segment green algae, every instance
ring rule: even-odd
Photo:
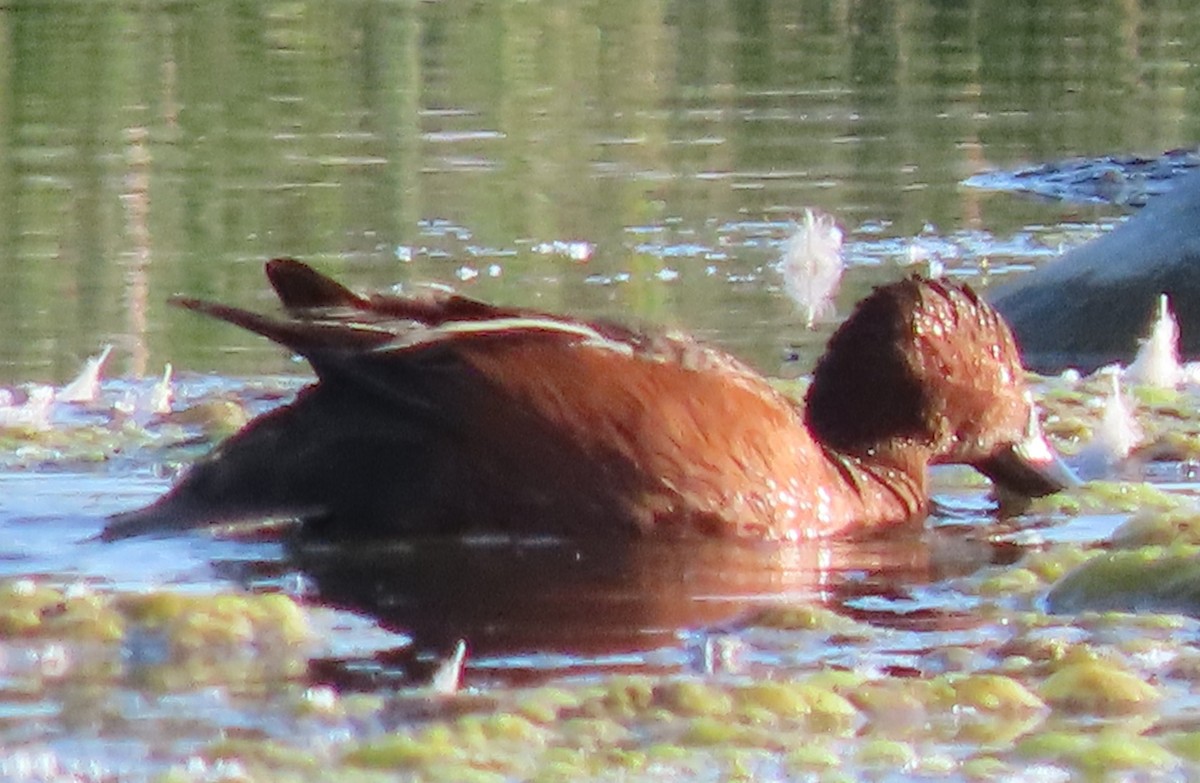
[[[309,642],[309,630],[305,614],[291,598],[280,594],[222,594],[207,596],[158,591],[150,593],[121,595],[114,600],[117,610],[134,626],[143,631],[155,631],[161,633],[175,651],[201,650],[212,651],[243,647],[275,645],[286,649]]]
[[[236,400],[228,398],[217,398],[201,401],[180,411],[174,412],[166,419],[172,423],[196,429],[202,432],[207,440],[214,441],[224,439],[246,426],[250,419],[249,415],[244,404]]]
[[[1056,581],[1072,570],[1099,554],[1099,550],[1070,547],[1055,547],[1040,551],[1032,551],[1023,556],[1019,563],[1019,568],[1033,573],[1041,583],[1046,584]]]
[[[1128,392],[1139,406],[1152,409],[1159,413],[1170,412],[1182,413],[1181,405],[1184,404],[1185,397],[1177,388],[1165,388],[1143,384],[1135,384],[1130,386]]]
[[[832,769],[840,766],[842,760],[839,754],[827,745],[823,744],[818,738],[813,738],[813,740],[799,747],[789,749],[786,753],[784,759],[786,765],[801,771],[807,771],[823,769]]]
[[[109,594],[78,586],[61,588],[21,579],[0,583],[0,652],[26,649],[28,645],[62,644],[67,672],[55,675],[109,679],[123,670],[127,676],[135,676],[142,685],[161,690],[191,689],[202,683],[245,683],[294,677],[302,673],[306,665],[304,654],[311,640],[306,614],[291,598],[276,594],[247,594],[187,595],[167,591]],[[129,652],[142,649],[155,651],[147,657]]]
[[[1046,721],[1049,710],[1035,712],[980,716],[975,719],[964,719],[957,724],[956,729],[946,740],[957,745],[979,751],[991,750],[998,751],[1010,748],[1021,738],[1039,729]]]
[[[783,630],[798,630],[815,631],[847,637],[866,637],[874,634],[874,629],[867,625],[819,604],[775,604],[759,610],[745,620],[746,625]]]
[[[398,775],[417,780],[608,780],[619,771],[628,780],[690,777],[703,769],[719,769],[725,779],[753,779],[764,758],[777,758],[781,768],[803,774],[840,769],[852,778],[874,770],[898,770],[985,779],[1014,769],[1001,753],[1011,747],[1014,759],[1046,761],[1090,773],[1106,764],[1115,769],[1171,769],[1179,763],[1185,739],[1171,739],[1180,751],[1134,732],[1094,733],[1059,721],[1060,729],[1033,732],[1048,710],[1036,690],[1015,678],[991,674],[945,675],[926,680],[885,677],[859,685],[858,700],[876,706],[863,712],[843,701],[857,721],[868,720],[866,731],[831,734],[807,720],[814,692],[830,693],[823,671],[793,682],[736,682],[705,678],[607,677],[596,683],[563,683],[515,691],[500,700],[497,711],[442,718],[354,744],[329,761],[311,753],[291,753],[277,743],[226,739],[207,748],[204,758],[239,760],[252,780],[315,780],[334,773],[341,779],[376,780],[375,775]],[[920,710],[923,728],[892,719],[897,711],[878,708],[885,699],[905,695],[908,708]],[[959,758],[947,741],[991,748],[986,756]],[[1089,663],[1089,656],[1074,655],[1064,669]],[[553,705],[554,716],[542,709],[528,715],[528,704]],[[960,727],[946,736],[930,729],[942,725]],[[606,717],[584,716],[597,708],[615,711]],[[1065,717],[1077,713],[1056,704]]]
[[[849,725],[857,716],[857,710],[849,700],[833,690],[813,682],[781,682],[764,681],[746,684],[735,689],[732,695],[739,714],[758,720],[764,715],[774,719],[792,720],[813,719],[831,732],[836,724]]]
[[[519,715],[500,712],[486,715],[468,715],[459,720],[460,735],[466,738],[469,743],[483,745],[495,742],[506,742],[535,744],[541,741],[544,736],[545,728]]]
[[[653,688],[653,705],[661,707],[676,715],[714,717],[725,717],[733,712],[733,699],[725,690],[697,680],[688,679],[661,683]]]
[[[319,772],[322,768],[322,760],[308,753],[299,752],[295,747],[272,741],[253,740],[235,737],[225,737],[208,746],[202,754],[207,761],[234,760],[249,768],[261,768],[281,771],[286,770],[293,772]]]
[[[891,678],[885,678],[869,682],[847,695],[847,699],[872,722],[899,725],[921,725],[929,709],[940,701],[939,685],[932,680]]]
[[[1042,711],[1047,707],[1042,699],[1032,692],[1023,684],[1012,677],[996,674],[948,675],[943,678],[950,687],[949,692],[943,696],[943,702],[950,708],[965,708],[982,713],[1009,715]]]
[[[73,467],[87,468],[117,460],[175,466],[192,462],[217,443],[245,426],[251,418],[246,404],[233,393],[196,400],[165,414],[149,416],[148,420],[133,416],[118,403],[71,406],[75,415],[50,426],[0,426],[0,469],[24,471]],[[249,386],[244,392],[255,393]]]
[[[546,687],[537,690],[530,694],[523,695],[516,707],[517,712],[533,722],[545,724],[553,722],[558,719],[564,711],[577,709],[580,704],[580,695],[567,689],[551,687]]]
[[[633,736],[629,720],[624,722],[609,718],[568,717],[555,728],[564,743],[581,751],[600,753],[613,748],[623,747]]]
[[[1076,487],[1070,488],[1056,494],[1034,500],[1029,506],[1029,513],[1049,516],[1066,515],[1128,513],[1150,510],[1161,512],[1171,512],[1194,507],[1191,499],[1167,491],[1146,482],[1090,481]]]
[[[0,429],[0,468],[10,470],[61,469],[72,466],[87,468],[119,458],[127,460],[133,458],[163,464],[175,464],[195,459],[220,439],[232,433],[222,429],[207,433],[194,426],[186,427],[163,423],[147,428],[128,420],[115,419],[100,427],[94,424],[62,426],[44,429]]]
[[[1037,574],[1028,569],[1017,567],[996,572],[991,576],[977,585],[976,592],[981,595],[992,597],[996,597],[1016,595],[1031,595],[1039,591],[1043,585],[1042,581]]]
[[[1048,761],[1090,773],[1118,770],[1138,770],[1145,771],[1170,769],[1179,765],[1179,758],[1159,742],[1139,735],[1118,729],[1109,729],[1093,734],[1077,734],[1069,732],[1046,732],[1031,736],[1018,743],[1014,749],[1015,756],[1029,760]]]
[[[823,635],[836,639],[838,669],[823,660],[779,664],[719,676],[599,675],[530,687],[489,687],[489,699],[463,712],[454,701],[426,695],[423,710],[397,710],[409,694],[347,694],[308,686],[302,668],[313,641],[305,632],[304,608],[285,598],[283,605],[244,603],[241,595],[193,596],[165,591],[129,595],[0,582],[0,644],[86,638],[112,651],[103,677],[131,679],[136,687],[181,693],[210,684],[261,700],[271,690],[260,683],[286,676],[292,691],[279,700],[289,721],[330,727],[331,734],[310,745],[299,737],[231,733],[203,749],[199,758],[241,765],[239,780],[658,780],[720,775],[732,779],[755,779],[762,763],[769,774],[852,780],[903,772],[979,780],[1019,775],[1030,760],[1091,776],[1111,770],[1200,770],[1199,733],[1185,721],[1162,719],[1167,705],[1200,678],[1200,657],[1188,659],[1179,616],[1118,614],[1084,602],[1075,607],[1062,598],[1076,571],[1110,556],[1095,546],[1048,544],[1011,561],[939,583],[974,601],[968,613],[980,630],[935,651],[896,650],[887,630],[821,605],[782,605],[752,612],[744,622],[770,642]],[[1135,514],[1112,541],[1134,553],[1121,580],[1095,574],[1097,593],[1143,595],[1149,582],[1168,584],[1175,597],[1188,594],[1171,578],[1189,570],[1163,560],[1191,558],[1195,510],[1185,506],[1166,507],[1131,483],[1088,485],[1075,506],[1080,513]],[[161,640],[167,657],[161,665],[136,664],[133,675],[121,652],[147,638]],[[13,693],[42,694],[45,681],[16,682]],[[293,645],[287,665],[256,664]],[[1070,617],[1046,616],[1039,599],[1056,582],[1045,605]],[[199,780],[198,773],[172,771],[178,780]],[[1119,720],[1122,731],[1104,729]]]
[[[0,638],[29,637],[37,636],[108,642],[119,640],[122,634],[120,616],[105,600],[84,590],[68,592],[38,584],[30,580],[14,580],[0,584]]]
[[[965,760],[960,767],[960,771],[967,780],[987,780],[1002,779],[1011,773],[1011,765],[993,756],[978,756]]]
[[[1133,404],[1135,418],[1143,436],[1131,456],[1136,460],[1194,461],[1200,458],[1200,422],[1195,413],[1200,407],[1200,396],[1194,388],[1164,389],[1141,385],[1133,385],[1124,391]],[[1059,379],[1040,379],[1037,383],[1040,389],[1040,406],[1044,412],[1044,430],[1064,453],[1071,454],[1093,439],[1104,415],[1104,405],[1100,402],[1111,393],[1111,381],[1106,374],[1100,373],[1067,386]]]
[[[1087,611],[1150,612],[1200,615],[1200,554],[1177,554],[1159,547],[1144,547],[1139,549],[1108,552],[1093,558],[1066,575],[1047,593],[1046,606],[1050,613],[1076,613]]]
[[[397,734],[389,736],[361,745],[347,753],[341,760],[347,764],[364,767],[394,769],[428,764],[456,758],[460,753],[454,737],[443,727],[436,727],[416,735]]]
[[[601,717],[609,716],[629,718],[649,709],[654,697],[654,681],[645,677],[624,677],[613,679],[602,685],[586,691],[580,707],[580,714]]]
[[[1056,709],[1072,712],[1102,715],[1121,715],[1155,708],[1162,696],[1161,692],[1138,675],[1112,663],[1094,660],[1070,663],[1058,669],[1045,680],[1039,690],[1042,699]]]
[[[1078,760],[1086,756],[1094,746],[1093,738],[1081,733],[1055,731],[1053,732],[1042,732],[1028,737],[1017,743],[1013,750],[1014,754],[1018,757],[1030,760],[1042,760],[1059,762],[1065,760],[1072,764],[1077,764]]]
[[[1163,747],[1178,756],[1193,762],[1200,762],[1200,730],[1168,733],[1161,738]]]
[[[749,734],[747,727],[722,720],[718,717],[702,716],[691,720],[678,739],[683,745],[707,745],[718,746],[738,744],[745,744]]]
[[[1163,512],[1150,510],[1136,513],[1114,531],[1111,537],[1111,545],[1118,548],[1134,548],[1154,545],[1165,546],[1175,544],[1185,544],[1200,545],[1200,510],[1186,507]]]
[[[904,770],[915,767],[919,759],[918,753],[910,743],[893,740],[881,739],[870,739],[860,745],[855,755],[857,763],[868,769],[875,768],[883,768]]]
[[[643,678],[611,677],[596,685],[556,685],[519,692],[510,702],[515,710],[521,705],[549,703],[561,705],[555,721],[534,721],[513,712],[511,722],[473,715],[437,722],[425,728],[388,735],[348,750],[341,761],[360,768],[402,772],[431,780],[435,770],[452,770],[466,779],[495,774],[539,780],[587,779],[620,768],[632,774],[672,768],[677,775],[714,762],[733,779],[744,775],[750,780],[762,753],[776,755],[785,768],[802,771],[832,770],[850,760],[856,770],[919,769],[932,774],[952,774],[959,768],[954,753],[918,751],[917,738],[928,734],[927,722],[959,726],[967,715],[974,716],[971,726],[1004,726],[977,736],[979,741],[1005,736],[1011,741],[1030,729],[1048,708],[1027,686],[1012,678],[990,674],[946,675],[929,681],[885,678],[867,683],[847,699],[829,690],[819,672],[795,682],[727,682],[696,678]],[[835,712],[853,720],[846,733],[831,733],[811,719],[816,704],[837,705]],[[830,743],[850,741],[864,718],[872,730],[847,746]],[[925,717],[916,727],[896,711],[899,699],[901,714],[917,710]],[[596,717],[597,708],[607,712],[609,717]]]

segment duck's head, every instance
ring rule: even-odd
[[[861,458],[912,468],[919,463],[968,463],[993,480],[999,488],[1027,496],[1049,495],[1073,483],[1070,475],[1043,436],[1014,338],[1001,316],[966,285],[914,277],[882,287],[861,301],[849,319],[836,331],[817,367],[807,396],[806,415],[809,428],[826,447]]]

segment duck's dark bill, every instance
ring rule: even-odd
[[[978,470],[992,480],[999,490],[1029,498],[1046,496],[1080,484],[1080,480],[1063,460],[1044,440],[1044,438],[1032,443],[1028,442],[1011,445],[987,460],[975,465]]]
[[[993,481],[1000,496],[1031,498],[1049,495],[1080,484],[1080,480],[1048,442],[1041,427],[1036,408],[1027,394],[1029,411],[1025,430],[1021,441],[1009,444],[973,466]]]

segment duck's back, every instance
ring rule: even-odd
[[[308,531],[330,536],[454,534],[474,530],[530,534],[605,535],[611,531],[781,536],[803,511],[799,477],[819,474],[822,460],[793,403],[728,355],[682,337],[487,305],[448,293],[414,298],[392,296],[360,297],[305,268],[278,262],[268,269],[289,315],[279,319],[187,299],[181,304],[264,334],[309,358],[321,380],[291,404],[253,423],[200,462],[156,505],[114,519],[108,537],[284,514],[305,517]]]

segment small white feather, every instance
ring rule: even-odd
[[[1162,388],[1175,388],[1186,377],[1179,359],[1179,327],[1170,306],[1168,297],[1165,293],[1160,296],[1157,316],[1147,337],[1142,340],[1133,361],[1126,370],[1126,378],[1131,382]]]
[[[782,268],[785,290],[805,315],[806,325],[811,329],[817,320],[831,319],[835,314],[833,300],[836,294],[844,268],[842,252],[843,234],[830,215],[806,208],[803,221],[793,232],[784,249]]]

